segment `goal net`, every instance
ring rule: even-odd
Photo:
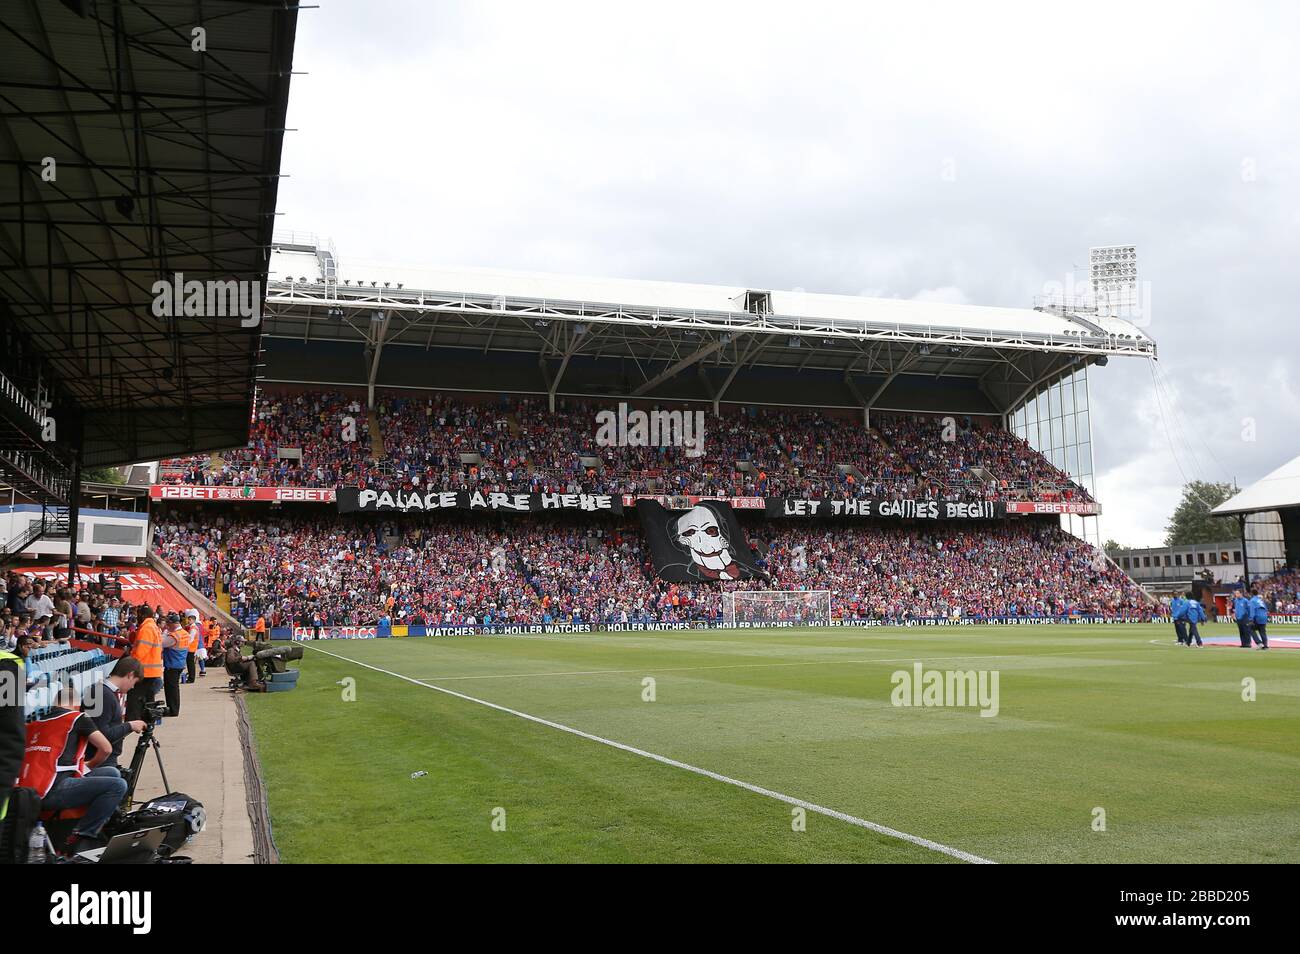
[[[723,594],[724,625],[728,627],[777,625],[829,625],[831,616],[830,591],[734,591]]]

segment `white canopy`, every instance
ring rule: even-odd
[[[1212,513],[1216,515],[1226,515],[1283,509],[1300,505],[1300,455],[1299,455],[1213,509]]]

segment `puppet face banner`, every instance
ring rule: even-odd
[[[764,576],[730,505],[721,501],[703,501],[684,511],[668,510],[654,500],[638,500],[637,507],[657,576],[667,582],[700,582],[745,579]]]

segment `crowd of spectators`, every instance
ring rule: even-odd
[[[598,413],[612,409],[605,403],[561,398],[552,412],[544,399],[519,395],[479,401],[439,394],[422,397],[381,396],[372,412],[383,442],[382,458],[372,445],[366,408],[355,397],[327,392],[270,393],[260,393],[248,445],[217,458],[201,457],[165,461],[159,476],[163,482],[217,485],[336,487],[342,485],[391,489],[697,494],[741,496],[815,496],[974,500],[1048,499],[1091,502],[1088,493],[1020,439],[991,422],[968,418],[877,415],[868,429],[853,415],[803,409],[728,407],[718,416],[704,414],[703,454],[667,440],[660,446],[630,446],[599,441]]]
[[[1267,602],[1273,614],[1288,615],[1300,615],[1300,569],[1292,568],[1283,568],[1266,577],[1252,577],[1252,583],[1256,591]]]
[[[103,636],[117,636],[130,607],[122,598],[122,589],[114,574],[100,574],[71,586],[57,580],[48,580],[32,575],[11,570],[0,576],[0,645],[14,646],[19,637],[30,637],[38,647],[51,643],[65,643],[72,639],[99,639]]]
[[[183,574],[193,587],[209,599],[216,599],[215,568],[211,555],[219,550],[225,519],[218,515],[209,520],[199,521],[194,520],[158,522],[155,527],[152,546],[154,551],[172,566]]]
[[[491,518],[475,515],[390,520],[338,515],[240,517],[203,531],[175,516],[158,522],[155,537],[160,549],[186,555],[176,568],[188,577],[198,566],[219,574],[231,598],[232,614],[247,623],[262,617],[268,625],[351,626],[390,622],[458,625],[569,622],[607,623],[721,620],[723,593],[731,589],[830,590],[834,616],[845,618],[1048,616],[1071,614],[1142,615],[1147,607],[1139,588],[1091,547],[1046,520],[991,527],[757,524],[748,533],[770,578],[705,586],[664,583],[655,579],[639,527],[631,522],[578,522],[561,518]]]
[[[381,475],[380,463],[373,458],[365,404],[352,396],[330,392],[300,392],[281,394],[260,391],[246,446],[219,454],[220,461],[207,455],[163,461],[159,477],[162,482],[230,486],[277,486],[332,487],[357,484]]]
[[[921,481],[948,497],[971,500],[1037,499],[1091,502],[1092,498],[1086,491],[1018,437],[993,424],[966,417],[935,417],[919,415],[880,416],[872,422]]]

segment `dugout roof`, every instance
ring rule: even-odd
[[[0,311],[6,336],[0,393],[13,393],[20,415],[8,404],[0,449],[46,455],[56,471],[84,433],[83,463],[92,467],[167,456],[245,442],[259,351],[260,327],[243,328],[236,317],[154,317],[152,284],[182,272],[186,280],[266,282],[298,8],[276,0],[6,0],[0,30]],[[48,397],[58,426],[57,444],[31,445],[30,407]],[[202,28],[206,51],[194,51],[195,28]],[[0,462],[9,479],[32,482]]]
[[[1116,355],[1155,357],[1155,342],[1130,321],[1056,308],[1002,308],[722,286],[559,276],[488,269],[438,268],[350,262],[313,236],[283,235],[275,242],[268,290],[266,380],[323,383],[584,395],[1002,414],[1055,378]]]

